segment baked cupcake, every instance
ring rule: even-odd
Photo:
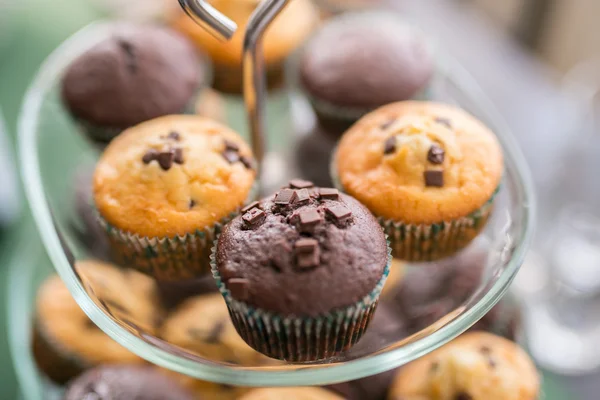
[[[145,121],[165,115],[188,112],[192,113],[198,92],[207,82],[207,71],[193,46],[184,36],[170,29],[156,26],[121,24],[115,26],[112,35],[94,46],[74,60],[67,69],[62,79],[62,98],[66,107],[92,140],[104,143],[108,142],[124,130]]]
[[[144,361],[114,341],[94,324],[79,307],[64,284],[58,276],[53,276],[44,282],[38,291],[32,343],[34,358],[40,370],[53,381],[62,385],[88,368],[103,364],[140,364]],[[160,317],[160,309],[152,280],[145,276],[133,271],[122,271],[108,264],[94,261],[81,261],[75,267],[88,289],[93,291],[104,308],[117,319],[136,327],[151,335],[156,333],[156,324]]]
[[[394,257],[409,261],[430,261],[449,256],[467,245],[481,232],[491,213],[495,195],[499,188],[503,172],[503,157],[501,148],[495,136],[486,126],[464,111],[453,106],[427,102],[400,102],[385,106],[367,115],[344,134],[335,153],[332,171],[336,185],[363,203],[378,217],[390,239]]]
[[[484,247],[476,246],[469,246],[468,248],[449,258],[425,265],[412,265],[406,272],[396,288],[392,289],[386,299],[386,304],[395,310],[397,315],[406,321],[410,334],[416,333],[426,328],[461,306],[478,290],[483,280],[489,252]],[[470,329],[487,331],[511,340],[516,340],[520,323],[520,312],[514,301],[509,296],[506,296]]]
[[[404,400],[444,400],[448,399],[493,400],[538,400],[540,393],[540,378],[533,363],[526,353],[514,343],[487,333],[478,332],[465,335],[436,351],[411,363],[400,370],[392,386],[388,399],[395,400],[400,398]]]
[[[331,392],[324,389],[311,387],[284,387],[280,388],[267,388],[255,389],[244,396],[240,397],[239,400],[278,400],[282,399],[291,400],[343,400],[343,398]]]
[[[163,117],[141,124],[126,131],[109,145],[97,164],[94,179],[94,192],[95,204],[107,233],[116,260],[123,266],[131,266],[162,281],[172,281],[196,278],[210,272],[209,257],[214,237],[224,223],[237,213],[247,199],[251,197],[256,174],[255,163],[250,148],[235,132],[220,124],[202,117],[181,115]]]
[[[268,365],[273,363],[273,361],[254,350],[241,339],[231,321],[226,304],[220,294],[216,293],[196,297],[189,299],[179,306],[175,310],[164,323],[160,335],[165,341],[186,351],[215,362],[222,362],[237,366],[247,366]],[[248,391],[248,388],[226,385],[204,381],[185,376],[179,375],[176,379],[202,399],[229,400],[234,400]]]
[[[213,60],[214,72],[213,87],[222,92],[237,94],[242,93],[242,59],[244,35],[249,18],[260,2],[256,0],[208,0],[209,3],[238,24],[238,30],[229,41],[223,42],[215,37],[182,12],[176,14],[172,22],[173,27],[188,36],[196,45],[199,49],[206,53]],[[264,61],[267,77],[267,86],[271,89],[281,86],[284,82],[284,62],[291,53],[302,44],[318,22],[318,12],[310,0],[293,0],[274,21],[267,30],[262,41]]]
[[[303,50],[299,63],[301,85],[312,104],[321,123],[327,130],[340,136],[343,132],[365,114],[389,103],[424,97],[434,73],[434,62],[424,38],[394,13],[384,12],[345,14],[327,22],[312,38]]]
[[[203,399],[198,398],[169,378],[161,374],[152,367],[128,366],[102,366],[89,371],[79,377],[69,384],[63,397],[64,400],[90,400],[94,399],[127,400],[139,399],[148,400],[184,400]]]
[[[213,274],[228,306],[234,324],[242,338],[253,348],[271,357],[296,362],[311,361],[329,358],[352,347],[363,335],[376,308],[379,296],[388,274],[390,258],[384,234],[374,217],[358,201],[333,189],[312,187],[311,181],[292,180],[288,187],[282,189],[274,195],[246,207],[241,214],[224,227],[213,252]]]

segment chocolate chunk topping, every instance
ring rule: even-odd
[[[297,189],[305,189],[310,188],[314,186],[314,183],[310,181],[299,179],[294,179],[289,182],[289,186],[292,188]]]
[[[310,198],[310,194],[308,190],[306,189],[301,189],[296,191],[296,199],[295,204],[302,205],[303,205],[309,202]]]
[[[170,139],[177,141],[179,141],[181,138],[179,133],[174,131],[173,131],[168,134],[167,138]]]
[[[472,396],[465,392],[460,392],[458,393],[457,393],[454,399],[455,400],[473,400]]]
[[[439,146],[435,144],[433,144],[430,148],[428,152],[427,157],[428,161],[434,164],[441,164],[444,162],[445,156],[445,151]]]
[[[397,137],[393,136],[387,139],[384,143],[384,155],[387,155],[395,153],[396,149],[396,138]]]
[[[227,151],[239,152],[240,149],[238,144],[229,140],[225,139],[224,142],[226,152]]]
[[[443,117],[437,117],[434,122],[444,125],[450,129],[454,128],[453,127],[450,119]]]
[[[214,344],[219,343],[221,335],[222,335],[225,329],[226,324],[225,320],[219,320],[213,327],[204,341],[209,344]]]
[[[249,293],[249,285],[250,283],[248,279],[240,278],[233,278],[228,280],[226,286],[230,291],[232,296],[237,300],[244,301],[248,299]]]
[[[295,190],[289,189],[281,189],[276,195],[274,201],[275,204],[280,205],[288,205],[294,202],[296,198],[297,194]]]
[[[337,189],[331,188],[322,188],[319,190],[319,194],[320,198],[325,199],[334,200],[338,200],[339,196],[339,192]]]
[[[175,155],[175,154],[174,150],[170,149],[168,150],[159,152],[156,158],[160,166],[163,170],[168,171],[172,166],[174,161]]]
[[[183,150],[180,148],[175,148],[174,151],[174,162],[178,164],[183,164],[184,162],[183,154]]]
[[[336,204],[331,206],[326,206],[325,209],[326,214],[330,216],[337,222],[341,222],[346,220],[351,217],[352,214],[350,209],[345,206],[346,205],[340,204]]]
[[[247,227],[256,227],[264,222],[266,215],[264,211],[259,208],[252,208],[247,212],[243,214],[242,218],[245,223]]]
[[[390,127],[396,120],[395,119],[391,119],[381,124],[380,127],[381,130],[384,130]]]
[[[189,209],[195,208],[194,207],[196,204],[195,200],[191,199],[190,198],[189,205]]]
[[[488,354],[491,353],[491,348],[485,345],[480,348],[480,352],[484,354]]]
[[[138,67],[135,53],[133,44],[126,40],[120,39],[118,42],[126,57],[126,64],[129,71],[133,74],[137,72],[137,67]]]
[[[244,213],[245,213],[251,210],[251,209],[259,207],[259,202],[257,201],[255,201],[242,208],[241,212]]]
[[[252,158],[245,156],[241,156],[240,158],[240,162],[248,169],[252,170],[255,169],[255,164]]]
[[[277,271],[281,272],[286,266],[286,254],[290,253],[291,249],[289,245],[286,241],[282,239],[282,240],[278,242],[273,246],[270,257],[270,265]]]
[[[307,232],[322,221],[322,218],[315,208],[301,211],[298,215],[300,223],[300,230],[303,232]]]
[[[144,164],[149,164],[149,163],[157,158],[158,153],[157,151],[153,149],[150,149],[143,155],[142,160]]]
[[[302,238],[295,242],[294,247],[295,251],[298,253],[313,253],[318,246],[318,241],[314,239],[310,238]]]
[[[432,363],[430,369],[430,373],[436,373],[439,368],[439,364],[437,361]]]
[[[224,158],[231,164],[238,162],[240,159],[239,153],[236,151],[228,150],[226,149],[221,153]]]
[[[425,183],[427,187],[443,187],[444,185],[444,180],[443,171],[439,170],[425,170],[424,175]]]

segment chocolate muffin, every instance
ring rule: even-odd
[[[163,27],[128,24],[115,25],[112,35],[94,46],[73,61],[66,71],[62,81],[62,98],[66,107],[93,140],[106,143],[127,128],[157,117],[185,112],[192,112],[197,95],[204,82],[206,72],[193,46],[185,37],[174,31]]]
[[[484,247],[476,243],[453,257],[437,262],[426,264],[416,264],[406,272],[400,284],[385,303],[394,308],[405,321],[411,334],[419,331],[429,326],[460,306],[474,294],[483,279],[488,253]],[[491,332],[511,340],[516,339],[520,322],[520,314],[518,308],[512,303],[510,298],[504,298],[471,329]]]
[[[329,130],[341,134],[362,116],[379,107],[389,103],[424,97],[426,89],[434,74],[434,63],[426,42],[418,32],[404,23],[396,14],[387,12],[370,12],[368,13],[353,13],[340,16],[329,21],[314,35],[305,48],[300,58],[300,75],[301,83],[313,106],[321,123]]]
[[[105,366],[93,369],[80,376],[70,383],[64,395],[63,400],[101,399],[120,400],[142,399],[147,400],[162,400],[166,399],[177,400],[188,400],[197,399],[192,394],[172,380],[151,367],[135,367],[131,366],[109,367]]]
[[[381,228],[371,214],[358,201],[333,189],[313,187],[312,181],[292,180],[288,187],[282,189],[274,195],[246,207],[241,214],[224,227],[213,253],[213,274],[229,308],[235,326],[244,340],[257,350],[271,357],[293,361],[311,361],[327,358],[349,349],[361,338],[375,310],[381,290],[389,272],[389,250]]]

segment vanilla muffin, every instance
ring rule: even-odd
[[[464,111],[453,106],[435,103],[410,101],[389,104],[365,116],[344,134],[337,148],[332,167],[335,182],[342,189],[362,202],[378,217],[391,241],[394,256],[407,261],[430,261],[448,256],[463,248],[481,232],[491,214],[493,201],[503,174],[503,157],[501,148],[494,134],[486,126]]]
[[[58,276],[52,276],[43,283],[37,294],[36,307],[32,344],[35,361],[42,372],[55,382],[61,384],[65,383],[86,369],[103,364],[140,364],[144,361],[114,341],[94,324],[79,307],[64,284]],[[100,305],[116,318],[132,326],[138,327],[148,334],[155,334],[157,330],[156,324],[161,316],[155,285],[151,279],[134,271],[123,271],[111,265],[89,260],[76,263],[76,268],[88,291],[92,291],[98,297]]]
[[[162,281],[171,281],[195,278],[210,271],[209,256],[215,234],[225,222],[235,215],[251,195],[256,175],[255,164],[251,150],[241,137],[223,125],[199,116],[176,115],[152,120],[127,130],[109,145],[97,164],[94,176],[94,196],[95,204],[109,238],[114,255],[120,264],[133,267]]]
[[[538,400],[540,392],[540,378],[534,364],[525,352],[514,343],[488,333],[477,332],[463,335],[449,344],[434,352],[413,362],[400,370],[390,390],[388,399],[419,400]]]
[[[343,398],[331,392],[324,389],[311,387],[284,387],[280,388],[267,388],[255,389],[244,396],[240,397],[239,400],[279,400],[283,399],[290,400],[343,400]]]
[[[230,40],[226,42],[217,39],[182,12],[176,14],[172,20],[172,26],[189,37],[201,51],[205,52],[212,59],[214,68],[213,87],[219,91],[237,94],[242,92],[242,58],[244,34],[249,17],[259,4],[259,0],[208,0],[209,3],[238,24],[238,30]],[[284,80],[284,63],[287,57],[304,42],[318,22],[319,16],[316,8],[310,0],[293,0],[273,22],[265,33],[263,40],[263,53],[267,76],[267,87],[274,88],[282,85]]]

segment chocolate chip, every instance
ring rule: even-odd
[[[339,192],[337,189],[331,188],[320,188],[319,191],[319,197],[322,199],[337,200],[339,197]]]
[[[306,180],[298,179],[294,179],[289,182],[289,186],[292,188],[297,189],[305,189],[310,188],[314,186],[314,183],[310,181]]]
[[[491,349],[489,346],[483,345],[485,346],[481,346],[480,351],[480,352],[484,354],[488,354],[491,353],[492,350]]]
[[[491,358],[488,358],[488,363],[490,367],[490,368],[495,369],[496,365],[497,365],[495,361]]]
[[[446,126],[447,128],[451,129],[453,128],[451,120],[449,118],[441,117],[437,117],[436,119],[435,117],[435,122]]]
[[[252,158],[246,156],[242,156],[240,157],[240,161],[247,169],[252,170],[256,169],[255,168],[255,164]]]
[[[174,131],[173,131],[168,134],[167,138],[170,139],[177,141],[179,141],[181,138],[179,133]]]
[[[184,151],[180,148],[176,148],[175,150],[174,148],[174,162],[181,165],[182,164],[184,163],[183,152]]]
[[[280,205],[288,205],[294,202],[296,198],[297,194],[295,190],[289,189],[281,189],[276,195],[274,201],[275,204]]]
[[[439,363],[437,362],[433,362],[431,365],[430,369],[430,373],[436,373],[439,368]]]
[[[247,300],[249,296],[250,282],[248,279],[240,278],[233,278],[228,281],[226,285],[230,292],[233,298],[237,300],[243,301]]]
[[[467,393],[465,392],[460,392],[455,395],[454,400],[473,400],[473,397]]]
[[[330,216],[337,222],[341,222],[346,220],[351,217],[352,213],[351,210],[342,204],[337,204],[330,206],[326,206],[325,209],[326,214]]]
[[[318,246],[318,242],[316,239],[308,238],[301,238],[294,243],[294,248],[297,253],[313,253]]]
[[[396,120],[395,119],[391,119],[381,124],[380,127],[381,130],[385,130],[391,126]]]
[[[319,255],[319,249],[317,248],[314,252],[310,253],[301,253],[297,255],[297,263],[298,267],[303,269],[306,268],[311,268],[316,267],[320,264]]]
[[[287,266],[286,259],[286,255],[290,253],[291,249],[289,244],[285,240],[281,240],[274,245],[271,250],[270,259],[270,264],[272,268],[279,272],[280,272]]]
[[[224,158],[231,164],[235,163],[241,160],[238,152],[226,149],[221,153]]]
[[[190,199],[189,204],[189,209],[195,208],[194,207],[196,204],[196,202],[192,199]]]
[[[156,159],[157,159],[158,152],[154,149],[150,149],[143,155],[142,160],[144,164],[148,164],[152,161]]]
[[[439,170],[425,170],[424,175],[425,183],[427,187],[443,187],[444,185],[444,180],[443,171]]]
[[[296,191],[296,199],[294,204],[299,205],[303,205],[308,203],[310,199],[310,194],[308,190],[306,189],[301,189]]]
[[[384,144],[384,155],[387,155],[395,153],[396,149],[396,143],[397,141],[395,136],[394,136],[387,138]]]
[[[239,152],[240,148],[238,144],[229,140],[225,139],[224,142],[226,152],[227,151]]]
[[[222,335],[225,330],[226,324],[225,320],[221,320],[216,323],[206,337],[204,341],[206,343],[210,344],[214,344],[219,343],[221,335]]]
[[[432,163],[433,164],[441,164],[444,162],[445,156],[445,151],[439,146],[435,144],[433,144],[430,148],[428,152],[427,157],[428,161]]]
[[[322,218],[315,208],[301,211],[298,215],[300,224],[300,231],[305,232],[309,232],[311,229],[322,221]]]
[[[163,170],[167,171],[172,167],[174,160],[175,157],[174,150],[170,149],[168,150],[159,152],[156,158],[160,166]]]
[[[244,213],[245,213],[251,210],[251,209],[259,207],[259,202],[257,201],[255,201],[242,208],[241,212]]]
[[[251,227],[256,227],[264,222],[266,218],[266,213],[262,210],[258,208],[253,208],[247,212],[243,214],[242,219],[246,225],[246,226]]]

